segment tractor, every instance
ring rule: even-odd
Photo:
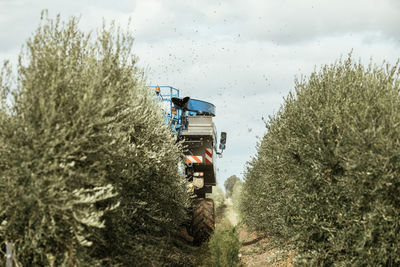
[[[216,108],[212,103],[187,97],[181,98],[179,94],[179,89],[169,86],[160,86],[148,86],[154,90],[156,99],[160,102],[161,107],[164,111],[165,116],[165,120],[180,141],[183,142],[184,152],[184,157],[182,160],[184,174],[187,180],[187,189],[192,199],[192,205],[191,209],[192,219],[188,226],[188,232],[193,238],[194,244],[200,244],[208,239],[212,233],[215,227],[214,203],[212,199],[206,197],[206,193],[212,193],[212,187],[216,185],[216,157],[221,157],[226,143],[226,132],[221,132],[219,143],[219,150],[217,147],[218,142],[216,128],[213,122],[213,118],[216,114]]]

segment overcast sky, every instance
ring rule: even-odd
[[[0,0],[0,60],[9,59],[15,62],[21,46],[37,27],[42,9],[48,9],[51,18],[60,13],[65,19],[72,15],[81,16],[80,28],[88,31],[101,27],[103,17],[107,21],[114,20],[124,27],[130,18],[136,41],[134,53],[139,57],[141,66],[147,68],[148,84],[170,85],[181,89],[181,94],[215,103],[218,115],[215,120],[218,130],[228,132],[227,148],[222,159],[218,161],[218,180],[221,185],[226,178],[234,174],[242,178],[246,163],[256,152],[255,146],[266,131],[262,118],[266,118],[278,110],[288,92],[293,89],[295,76],[307,75],[323,64],[329,64],[353,51],[353,57],[367,64],[370,60],[381,65],[383,59],[393,64],[399,58],[400,46],[400,0],[234,0],[226,1],[208,0],[204,1],[178,0],[107,0],[90,1],[86,0]]]

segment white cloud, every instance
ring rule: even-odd
[[[400,31],[397,26],[400,21],[400,6],[399,2],[391,0],[376,1],[372,0],[354,0],[350,1],[344,0],[329,1],[309,0],[300,1],[296,0],[270,1],[249,0],[245,1],[234,0],[212,5],[206,5],[201,9],[204,16],[204,23],[218,23],[222,25],[227,24],[231,27],[226,30],[231,34],[240,34],[243,38],[251,40],[264,40],[290,44],[306,41],[316,37],[338,35],[346,33],[367,32],[380,33],[390,38],[398,39]]]

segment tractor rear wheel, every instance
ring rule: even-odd
[[[193,213],[191,230],[194,240],[194,244],[199,245],[204,242],[208,240],[212,233],[215,227],[214,203],[212,199],[206,198],[198,198],[193,200]]]

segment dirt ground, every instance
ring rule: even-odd
[[[233,208],[232,203],[230,198],[225,201],[226,204],[225,215],[230,221],[233,226],[237,226],[240,231],[239,236],[242,243],[242,248],[240,249],[241,263],[245,266],[257,267],[272,266],[277,266],[281,267],[286,266],[293,266],[294,252],[290,251],[281,250],[274,248],[271,241],[260,233],[248,232],[245,226],[240,224],[240,220],[238,214]]]

